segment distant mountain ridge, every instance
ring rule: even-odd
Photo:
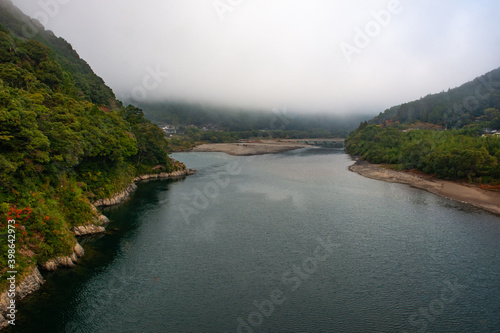
[[[285,106],[272,110],[256,109],[249,109],[234,107],[210,105],[201,103],[177,101],[154,102],[142,102],[137,105],[143,109],[146,117],[154,122],[184,126],[193,125],[200,127],[209,126],[214,126],[219,129],[235,132],[261,130],[296,131],[323,132],[323,135],[346,136],[362,121],[369,118],[365,115],[356,115],[345,116],[333,114],[312,114],[295,112],[291,111]]]
[[[389,122],[398,122],[402,124],[411,124],[419,121],[421,122],[439,125],[445,128],[459,128],[471,124],[485,116],[485,110],[492,108],[496,109],[500,109],[500,67],[481,76],[454,89],[450,89],[446,92],[428,95],[418,100],[392,107],[383,112],[367,123],[380,125]]]

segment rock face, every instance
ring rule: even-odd
[[[74,267],[78,260],[78,258],[84,256],[84,250],[78,242],[73,249],[73,253],[69,256],[55,258],[48,261],[44,263],[40,264],[40,268],[47,271],[54,271],[61,267],[69,268]]]
[[[93,205],[91,206],[92,210],[96,216],[96,217],[94,220],[95,224],[98,225],[104,225],[110,222],[109,219],[100,212],[97,209],[95,205]]]
[[[131,193],[135,191],[137,187],[135,184],[130,184],[125,190],[114,195],[114,196],[110,198],[100,199],[95,202],[94,201],[94,206],[98,207],[103,206],[111,206],[119,204],[127,200]]]
[[[15,299],[19,300],[31,293],[39,289],[41,285],[45,282],[42,277],[38,268],[34,267],[31,272],[31,273],[24,277],[20,282],[16,281],[16,292]],[[73,267],[78,260],[78,258],[83,256],[85,252],[82,246],[77,242],[74,247],[71,256],[67,257],[61,257],[53,259],[39,266],[41,268],[48,271],[53,271],[60,267]],[[7,312],[7,308],[10,302],[9,291],[7,290],[0,295],[0,330],[8,325],[8,319],[4,316]]]
[[[105,233],[105,229],[103,226],[110,222],[108,218],[98,211],[94,205],[91,205],[92,211],[94,212],[95,216],[94,220],[94,224],[89,223],[85,225],[73,227],[72,231],[77,237],[80,236],[93,235],[98,234]]]
[[[16,294],[15,299],[18,300],[23,298],[29,294],[39,289],[44,282],[43,278],[40,273],[37,267],[34,267],[29,275],[23,278],[20,283],[17,283],[16,290]],[[8,325],[8,321],[4,315],[7,313],[7,307],[10,303],[10,299],[8,296],[9,291],[4,291],[0,296],[0,330]]]
[[[76,236],[82,236],[96,234],[103,233],[106,231],[104,227],[90,224],[86,224],[88,225],[75,227],[72,230]]]
[[[74,250],[74,254],[75,254],[79,257],[83,257],[85,253],[85,252],[82,246],[77,242],[75,245]]]
[[[97,218],[96,221],[98,224],[103,225],[104,225],[110,222],[110,220],[104,215],[100,213],[99,213]],[[94,207],[95,209],[95,206]]]
[[[125,190],[117,194],[110,198],[100,199],[94,202],[94,206],[98,207],[105,206],[111,206],[119,204],[125,201],[129,198],[130,194],[134,192],[137,188],[136,182],[153,179],[170,179],[181,178],[185,176],[194,174],[196,170],[188,169],[176,171],[169,173],[164,173],[145,175],[140,176],[135,178],[133,183],[128,186]]]
[[[163,173],[147,175],[143,175],[135,178],[134,181],[135,182],[146,180],[155,179],[170,179],[181,178],[185,176],[194,174],[196,170],[190,169],[185,169],[183,170],[175,171],[171,173]]]

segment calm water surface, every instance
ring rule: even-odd
[[[406,186],[367,179],[346,170],[353,161],[343,152],[325,149],[303,149],[280,154],[251,157],[234,157],[221,153],[185,153],[172,156],[199,172],[181,181],[158,181],[141,184],[128,202],[104,213],[112,220],[105,237],[83,244],[87,254],[76,268],[47,275],[47,282],[41,290],[20,304],[17,326],[10,332],[500,332],[500,217]]]

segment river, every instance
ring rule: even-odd
[[[112,220],[105,237],[84,243],[86,255],[76,268],[50,273],[42,289],[19,304],[17,325],[6,332],[454,332],[500,332],[500,218],[472,207],[403,185],[371,180],[346,170],[352,161],[349,155],[337,150],[310,148],[272,155],[237,157],[219,153],[179,153],[172,156],[199,172],[179,181],[155,181],[143,183],[127,202],[104,213]]]

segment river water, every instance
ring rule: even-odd
[[[76,268],[48,274],[46,283],[41,290],[20,303],[17,325],[10,332],[500,332],[500,217],[407,186],[368,179],[346,170],[353,162],[349,156],[338,150],[310,148],[278,154],[253,157],[235,157],[220,153],[181,153],[172,156],[199,172],[180,181],[156,181],[141,184],[129,201],[104,213],[112,220],[105,237],[85,243],[86,256]]]

